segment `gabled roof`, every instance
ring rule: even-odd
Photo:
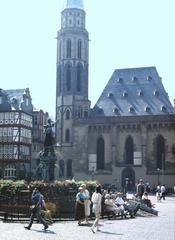
[[[158,115],[173,114],[173,108],[171,103],[160,78],[155,67],[144,67],[142,68],[137,68],[123,69],[115,70],[112,76],[106,86],[97,102],[92,110],[92,115],[100,117],[101,116],[118,116],[151,115]]]

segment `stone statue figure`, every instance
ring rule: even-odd
[[[48,119],[48,124],[44,126],[45,132],[44,148],[44,151],[43,156],[46,157],[47,157],[49,153],[49,151],[51,155],[54,156],[55,156],[54,149],[53,144],[54,146],[54,139],[52,127],[54,126],[54,124],[51,119]]]

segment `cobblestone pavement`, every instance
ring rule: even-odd
[[[75,240],[118,240],[133,240],[131,239],[140,240],[175,240],[175,197],[167,197],[166,200],[159,203],[157,203],[155,197],[151,197],[151,201],[154,203],[156,208],[159,212],[158,216],[153,216],[149,214],[135,216],[137,217],[133,219],[101,220],[100,223],[100,227],[101,231],[93,234],[88,226],[78,226],[76,222],[58,222],[49,227],[49,230],[44,232],[41,224],[33,224],[31,231],[23,229],[26,224],[22,223],[4,223],[0,220],[0,240],[68,240],[66,239]]]

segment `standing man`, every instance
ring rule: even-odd
[[[143,181],[144,180],[140,179],[138,185],[137,183],[136,193],[138,198],[141,199],[142,199],[142,198],[144,191],[144,186]]]
[[[42,203],[42,196],[38,189],[36,187],[33,191],[32,196],[32,200],[34,207],[32,210],[30,218],[29,225],[24,227],[26,229],[30,230],[31,227],[33,223],[34,218],[36,217],[40,223],[41,222],[44,226],[44,230],[45,230],[49,227],[48,226],[44,219],[43,219],[41,215]]]
[[[162,184],[162,186],[160,188],[161,195],[160,200],[162,197],[164,201],[165,200],[165,196],[166,192],[165,184]]]

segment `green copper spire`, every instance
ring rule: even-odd
[[[84,9],[83,4],[83,0],[66,0],[66,3],[64,9],[67,8],[71,8]]]

